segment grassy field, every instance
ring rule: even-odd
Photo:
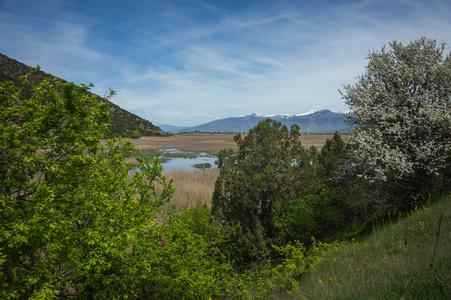
[[[205,152],[213,154],[217,154],[221,149],[237,149],[236,145],[233,138],[236,134],[177,134],[165,137],[143,137],[139,139],[131,139],[132,143],[139,149],[143,151],[156,151],[160,149],[167,149],[176,148],[183,151],[200,152]],[[327,138],[331,138],[334,136],[329,134],[325,134],[323,135],[301,135],[300,140],[305,147],[315,146],[320,149],[324,144]],[[347,135],[342,135],[343,139],[347,139]]]
[[[211,134],[201,133],[199,134],[176,134],[171,136],[161,137],[142,137],[138,139],[131,139],[131,142],[141,151],[140,155],[149,156],[153,156],[160,151],[166,149],[177,149],[185,152],[189,155],[194,155],[197,153],[204,152],[216,155],[218,154],[220,150],[227,149],[238,150],[233,138],[236,134]],[[319,134],[315,135],[301,135],[300,140],[305,147],[315,146],[320,150],[328,138],[330,139],[334,136],[330,134]],[[138,165],[136,159],[132,158],[127,161],[133,165]],[[349,137],[346,135],[342,135],[342,138],[346,141]]]
[[[360,232],[351,237],[334,242],[330,246],[320,265],[316,266],[311,275],[301,282],[301,292],[294,299],[451,299],[451,196],[441,198],[437,203],[418,207],[407,213],[392,216],[388,215],[384,218],[362,226]]]

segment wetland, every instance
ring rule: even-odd
[[[235,134],[187,133],[182,134],[177,134],[160,137],[142,137],[138,139],[130,139],[135,147],[140,150],[139,156],[148,156],[152,157],[160,152],[160,160],[165,170],[185,170],[189,171],[198,170],[206,170],[216,168],[217,153],[221,150],[226,149],[239,150],[233,138]],[[305,147],[315,146],[320,150],[328,138],[332,138],[333,134],[316,134],[314,135],[301,135],[300,140]],[[131,158],[127,161],[133,166],[138,166],[137,158]],[[347,140],[348,136],[342,135],[343,140]]]

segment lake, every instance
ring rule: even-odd
[[[165,171],[183,170],[185,171],[208,170],[217,168],[216,161],[218,156],[204,152],[198,152],[182,151],[175,148],[169,149],[161,149],[158,151],[160,154],[160,162],[162,166]],[[140,169],[137,167],[132,171],[137,171]]]

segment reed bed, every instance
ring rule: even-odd
[[[171,178],[173,181],[172,185],[176,190],[172,199],[171,202],[165,205],[164,212],[167,212],[171,205],[175,205],[176,209],[188,208],[199,203],[204,204],[211,208],[211,200],[214,189],[214,185],[219,173],[219,169],[211,169],[213,170],[197,171],[186,171],[182,170],[164,171],[163,174],[168,182]]]
[[[133,139],[129,140],[140,150],[155,153],[162,149],[168,149],[175,148],[182,151],[201,152],[205,152],[213,154],[218,154],[220,150],[227,149],[237,150],[237,146],[233,138],[234,138],[235,134],[218,134],[202,133],[200,134],[178,134],[160,137],[142,137],[138,139]],[[304,134],[300,136],[301,143],[306,147],[314,146],[321,150],[327,138],[331,139],[334,134]],[[342,138],[347,141],[350,135],[342,134]]]
[[[205,152],[213,154],[218,154],[221,149],[237,149],[236,143],[233,141],[234,134],[177,134],[172,136],[162,137],[143,137],[139,139],[134,139],[130,141],[135,145],[135,147],[143,151],[157,151],[160,149],[168,149],[175,148],[182,151],[199,152]]]

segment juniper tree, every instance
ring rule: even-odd
[[[317,152],[303,148],[299,139],[299,126],[293,125],[290,130],[279,122],[269,119],[262,121],[244,137],[239,134],[233,137],[239,148],[237,153],[223,150],[218,154],[220,173],[215,184],[215,188],[212,200],[212,212],[215,217],[232,226],[239,225],[239,233],[237,238],[242,251],[243,259],[249,261],[262,257],[271,250],[271,244],[280,243],[282,236],[281,231],[276,227],[274,219],[280,212],[280,208],[284,200],[295,198],[315,179],[311,156]]]
[[[451,167],[449,156],[451,149],[451,58],[444,42],[438,42],[423,37],[406,44],[395,41],[378,51],[373,51],[368,54],[369,63],[364,74],[359,77],[355,86],[348,85],[344,87],[343,97],[352,111],[349,121],[359,126],[349,143],[353,159],[347,163],[347,169],[374,183],[385,184],[386,188],[392,187],[402,193],[397,196],[405,196],[410,204],[423,201],[435,185],[449,184],[449,180],[444,175]]]
[[[321,152],[318,159],[323,169],[325,179],[326,183],[332,177],[343,162],[346,156],[347,149],[347,145],[345,141],[341,138],[340,134],[336,131],[332,139],[327,139],[325,145],[321,148]]]

